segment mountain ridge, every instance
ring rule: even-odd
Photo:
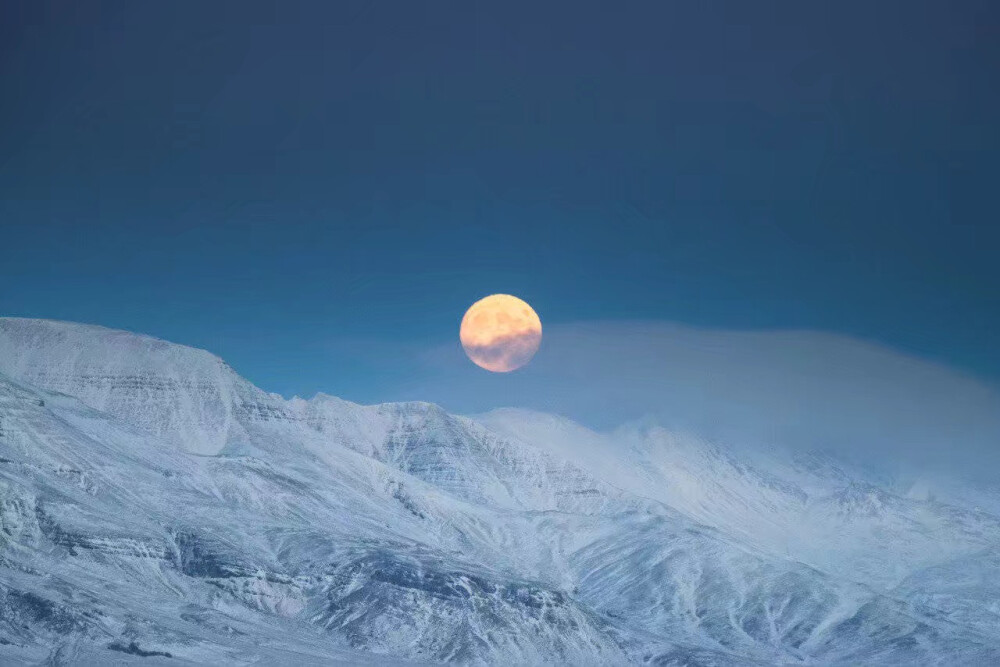
[[[899,497],[865,479],[828,480],[807,491],[797,479],[756,469],[717,446],[652,427],[598,434],[558,417],[509,410],[467,419],[428,403],[360,405],[321,394],[286,400],[258,389],[208,352],[100,327],[0,318],[0,609],[0,655],[17,662],[123,659],[242,664],[256,660],[282,661],[302,650],[323,660],[455,661],[464,663],[693,664],[920,662],[927,664],[1000,659],[1000,628],[977,610],[976,587],[956,582],[955,563],[985,574],[993,570],[990,551],[1000,543],[1000,523],[988,512]]]

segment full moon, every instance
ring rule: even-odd
[[[476,301],[466,312],[461,322],[460,339],[467,356],[477,365],[492,372],[507,372],[515,370],[527,364],[538,350],[542,335],[542,329],[539,317],[529,304],[513,295],[495,294]]]

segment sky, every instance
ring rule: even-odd
[[[995,193],[1000,171],[1000,6],[993,2],[406,3],[374,2],[53,3],[6,1],[0,35],[0,314],[80,321],[136,331],[212,350],[260,387],[289,396],[324,392],[367,403],[423,392],[458,410],[521,402],[595,416],[586,400],[555,402],[557,357],[576,368],[624,340],[645,340],[637,358],[662,361],[660,344],[642,332],[674,324],[702,331],[809,331],[863,341],[992,388],[1000,382],[1000,207]],[[547,331],[536,361],[517,373],[533,387],[522,393],[510,378],[450,375],[482,372],[463,359],[457,339],[462,312],[478,298],[496,292],[515,294],[535,306]],[[628,379],[631,363],[607,369],[609,385]],[[615,336],[573,343],[575,331]],[[606,408],[594,421],[627,416]],[[486,387],[462,396],[448,387]]]

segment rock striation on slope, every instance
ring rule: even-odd
[[[108,663],[304,664],[413,662],[479,664],[986,664],[1000,660],[1000,631],[972,578],[992,573],[1000,532],[995,516],[974,509],[902,498],[866,479],[760,470],[713,446],[644,427],[602,436],[554,417],[516,411],[463,419],[426,403],[361,406],[327,396],[288,400],[259,390],[210,353],[120,331],[59,322],[0,318],[0,663],[104,664]],[[792,537],[809,526],[817,544]]]

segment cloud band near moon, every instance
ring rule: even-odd
[[[489,370],[500,372],[505,372],[517,369],[525,364],[534,356],[540,345],[542,335],[540,331],[527,331],[495,337],[489,344],[463,344],[464,349],[470,358],[479,365]]]

